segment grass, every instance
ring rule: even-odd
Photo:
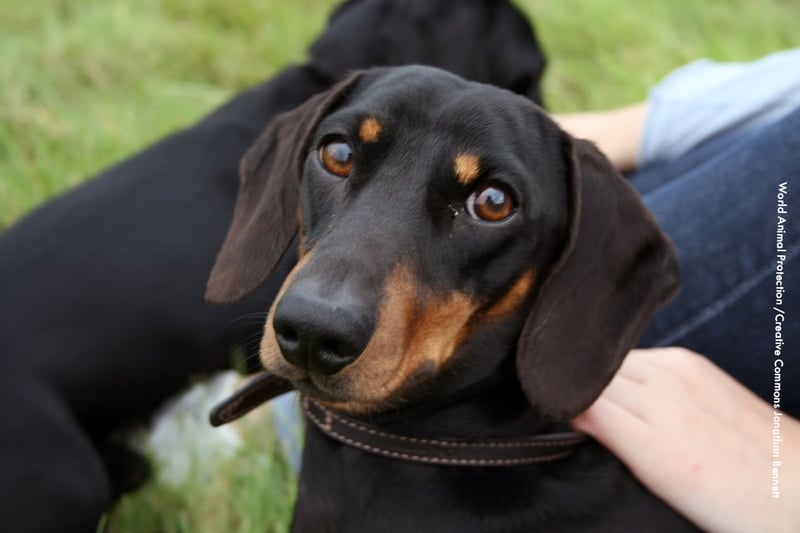
[[[153,478],[142,490],[124,497],[106,517],[100,531],[115,533],[168,532],[174,533],[221,532],[254,533],[280,533],[288,530],[292,507],[296,494],[296,483],[292,472],[271,433],[271,422],[263,409],[249,416],[243,432],[244,444],[233,457],[212,466],[195,464],[184,485],[175,486],[162,480],[157,469]]]
[[[21,0],[0,2],[0,169],[0,230],[32,208],[176,128],[191,123],[239,89],[266,78],[288,63],[303,60],[305,47],[321,28],[335,0]],[[792,0],[705,0],[521,0],[517,3],[534,19],[551,63],[545,83],[545,99],[554,111],[599,109],[642,100],[650,87],[673,68],[699,57],[733,61],[751,60],[769,52],[800,45],[796,24],[800,17],[800,6]],[[112,532],[175,531],[181,532],[262,531],[267,523],[277,531],[284,530],[294,492],[292,477],[263,434],[230,463],[221,466],[218,479],[198,480],[178,490],[154,483],[120,503],[108,523]]]
[[[174,129],[192,122],[238,89],[260,81],[288,63],[303,60],[305,46],[322,27],[335,0],[137,0],[7,0],[0,5],[0,153],[0,230],[43,200],[71,186]],[[643,99],[648,88],[675,67],[702,55],[720,60],[750,60],[768,52],[800,44],[795,22],[800,19],[800,6],[790,0],[745,1],[695,0],[524,0],[517,3],[535,19],[551,65],[545,84],[545,97],[554,111],[598,109]]]
[[[0,131],[0,229],[44,199],[77,184],[92,174],[178,127],[185,125],[220,103],[237,89],[257,82],[289,62],[303,60],[305,45],[322,26],[333,0],[293,0],[291,4],[261,0],[136,0],[9,0],[0,5]]]

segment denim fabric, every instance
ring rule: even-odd
[[[681,345],[705,354],[746,386],[771,403],[774,389],[775,312],[777,212],[779,183],[786,182],[788,187],[784,244],[786,248],[783,305],[786,318],[783,327],[782,409],[796,416],[800,413],[800,230],[800,108],[778,121],[759,130],[702,146],[667,164],[631,176],[631,183],[640,190],[646,203],[676,247],[683,276],[683,288],[679,295],[658,314],[640,340],[640,346]]]

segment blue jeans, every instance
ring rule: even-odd
[[[676,247],[683,276],[683,288],[677,297],[659,312],[640,340],[640,346],[680,345],[702,353],[764,399],[772,403],[774,387],[777,307],[784,312],[784,321],[778,323],[782,341],[781,408],[795,416],[800,414],[800,243],[800,114],[800,108],[777,122],[756,131],[712,142],[664,165],[634,174],[630,179]],[[779,186],[786,183],[783,243],[784,248],[782,301],[776,307],[776,288]]]

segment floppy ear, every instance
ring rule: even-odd
[[[673,248],[635,192],[593,144],[565,136],[565,143],[571,153],[571,173],[569,183],[569,220],[568,237],[559,258],[544,283],[524,326],[518,342],[517,371],[523,389],[532,406],[545,417],[554,420],[570,420],[590,405],[610,380],[656,310],[675,294],[680,284],[680,276]]]
[[[210,303],[228,303],[235,302],[254,290],[264,281],[277,264],[291,243],[297,228],[298,197],[302,164],[311,135],[319,121],[341,100],[361,76],[358,72],[325,93],[318,94],[296,109],[280,115],[271,121],[252,147],[247,151],[240,164],[240,186],[231,224],[208,280],[205,296]]]

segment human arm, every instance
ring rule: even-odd
[[[575,137],[587,139],[595,143],[606,155],[615,167],[622,171],[634,170],[637,165],[637,156],[648,108],[647,101],[636,104],[612,110],[552,115],[553,119],[566,131]]]
[[[773,458],[773,408],[702,356],[681,348],[656,348],[632,351],[611,383],[594,404],[574,421],[574,427],[594,437],[620,458],[643,484],[699,527],[712,532],[800,531],[800,515],[796,507],[800,492],[800,422],[786,415],[780,415],[781,427],[780,459]],[[780,460],[779,481],[780,498],[773,498],[770,488],[774,460]]]

